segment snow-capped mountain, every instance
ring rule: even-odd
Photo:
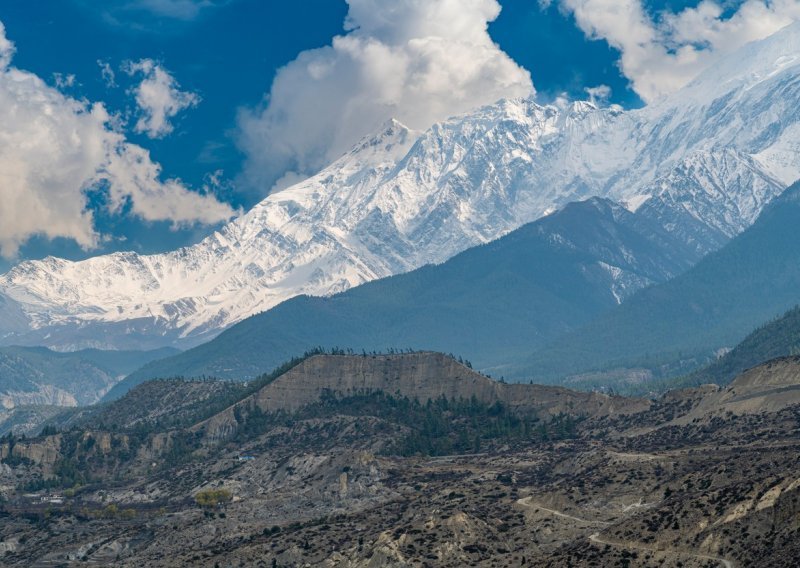
[[[393,120],[314,177],[266,198],[250,211],[196,245],[164,254],[117,253],[74,263],[54,258],[22,263],[0,278],[0,290],[9,306],[28,319],[28,331],[0,327],[5,342],[42,343],[67,350],[86,346],[143,348],[168,343],[196,344],[231,324],[299,294],[324,295],[429,263],[440,263],[462,250],[497,238],[572,201],[597,196],[611,198],[656,219],[704,253],[714,249],[751,224],[766,203],[800,175],[800,24],[791,25],[768,39],[748,45],[674,95],[644,109],[599,108],[588,102],[543,106],[530,99],[506,100],[442,122],[419,134]]]

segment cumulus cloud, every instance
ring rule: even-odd
[[[499,15],[500,6],[496,0],[348,0],[349,11],[345,24],[345,34],[335,37],[330,46],[304,52],[278,72],[262,108],[241,112],[239,144],[246,155],[245,182],[263,192],[270,189],[277,180],[295,179],[315,172],[350,148],[360,138],[376,129],[389,118],[395,118],[413,128],[423,129],[444,118],[505,97],[524,96],[534,93],[530,75],[506,55],[490,38],[486,27]]]
[[[641,0],[560,0],[561,8],[574,15],[577,24],[589,38],[605,40],[621,53],[619,64],[621,71],[631,82],[632,87],[643,100],[650,102],[683,86],[718,59],[748,42],[764,38],[800,18],[800,0],[746,0],[731,14],[726,3],[705,0],[694,6],[676,13],[662,12],[656,20],[645,9]]]
[[[96,246],[102,238],[95,229],[93,215],[87,203],[87,191],[104,191],[109,211],[130,213],[148,221],[171,221],[174,226],[217,222],[230,218],[234,213],[228,205],[220,202],[212,195],[193,192],[177,179],[161,180],[161,169],[140,146],[129,143],[121,133],[113,127],[114,120],[101,103],[92,104],[69,97],[31,73],[11,66],[13,47],[0,23],[0,255],[10,258],[16,254],[20,245],[34,235],[72,239],[85,249]]]
[[[128,62],[123,69],[130,75],[142,75],[143,79],[137,86],[132,89],[140,115],[134,127],[135,131],[139,133],[144,133],[151,138],[161,138],[174,131],[170,120],[183,110],[196,106],[200,102],[200,98],[197,94],[180,90],[178,83],[172,75],[160,65],[151,59],[143,59],[137,62]]]

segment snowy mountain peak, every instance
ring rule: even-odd
[[[714,249],[752,222],[766,204],[800,174],[800,69],[794,55],[800,51],[800,25],[794,25],[759,43],[749,45],[674,96],[655,105],[634,111],[598,107],[587,101],[542,106],[530,98],[503,100],[442,122],[420,134],[391,119],[317,175],[267,197],[254,208],[196,245],[156,256],[122,252],[75,263],[53,258],[21,264],[0,278],[0,290],[14,310],[29,319],[29,332],[0,328],[6,342],[44,343],[57,347],[191,345],[252,314],[299,294],[327,295],[364,282],[444,260],[469,247],[493,240],[570,202],[598,196],[625,203],[629,210],[655,218],[700,253]]]
[[[365,137],[354,146],[345,156],[367,161],[369,157],[376,158],[381,162],[389,160],[395,161],[404,155],[410,146],[418,138],[420,133],[410,129],[397,120],[393,118],[387,121],[374,133]]]

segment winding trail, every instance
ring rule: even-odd
[[[582,523],[583,524],[591,524],[605,526],[609,526],[610,523],[602,521],[584,519],[573,516],[559,511],[544,507],[537,503],[532,502],[533,497],[529,496],[518,500],[518,504],[526,507],[535,508],[552,514],[552,515]]]
[[[709,560],[717,562],[724,568],[734,568],[734,563],[727,559],[720,557],[668,549],[661,549],[645,545],[607,541],[600,538],[600,532],[595,532],[588,537],[589,541],[593,543],[634,550],[639,550],[656,553],[662,553],[673,554],[678,556],[682,555],[704,560]],[[518,500],[517,503],[522,506],[532,508],[547,512],[555,516],[578,522],[584,524],[590,524],[604,526],[609,526],[612,524],[607,522],[580,518],[552,509],[545,507],[533,502],[533,497],[529,496]]]

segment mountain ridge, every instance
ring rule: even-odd
[[[702,365],[718,351],[736,345],[756,326],[785,312],[800,301],[800,257],[800,236],[795,229],[800,223],[800,182],[791,187],[766,208],[755,224],[718,251],[710,254],[685,273],[669,281],[641,291],[623,304],[584,326],[535,351],[526,362],[513,369],[504,369],[505,373],[550,381],[592,371],[632,368],[656,370],[668,364],[666,374],[689,372]]]
[[[116,254],[73,263],[53,258],[22,263],[0,278],[0,292],[18,304],[30,330],[4,329],[5,342],[43,343],[61,348],[173,345],[195,345],[240,320],[299,294],[326,296],[374,279],[441,262],[470,247],[488,242],[569,202],[596,195],[630,203],[662,219],[699,252],[710,252],[751,223],[766,203],[800,175],[800,161],[793,150],[800,135],[796,126],[800,95],[797,60],[770,60],[778,50],[796,52],[800,28],[795,24],[729,58],[743,67],[764,69],[759,77],[749,71],[740,77],[732,63],[719,66],[734,75],[729,81],[702,77],[666,101],[634,112],[612,107],[601,109],[587,102],[542,106],[529,99],[507,100],[437,124],[424,133],[416,133],[393,121],[314,177],[266,198],[249,212],[194,246],[159,255]]]
[[[479,368],[503,363],[617,305],[642,287],[669,279],[691,267],[699,257],[690,245],[684,245],[645,216],[635,214],[608,200],[594,198],[568,206],[488,244],[466,250],[440,265],[429,265],[408,273],[374,281],[327,298],[298,297],[237,324],[207,344],[147,366],[125,379],[108,396],[146,378],[177,376],[211,376],[242,380],[270,370],[283,361],[316,347],[377,351],[395,348],[431,349],[465,355]]]

